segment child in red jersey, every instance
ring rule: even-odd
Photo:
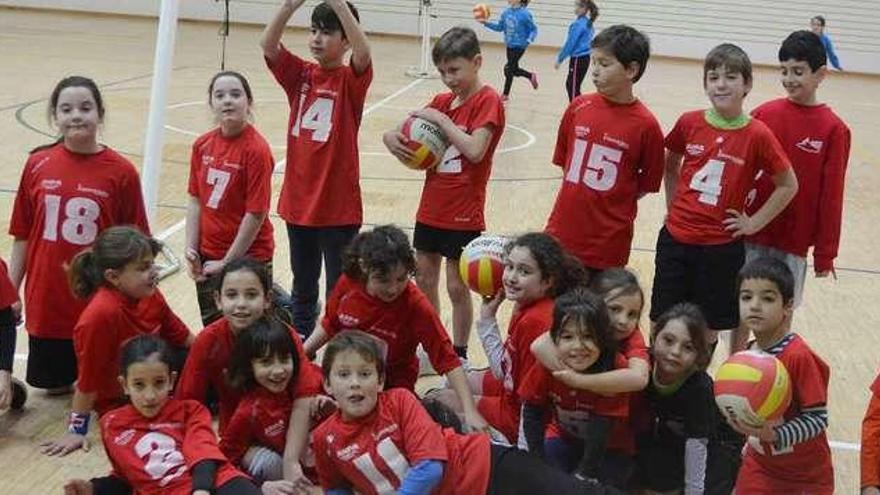
[[[216,276],[231,260],[247,255],[268,265],[269,274],[274,249],[273,228],[268,216],[271,191],[271,180],[274,162],[269,145],[256,128],[249,123],[253,98],[250,86],[246,78],[238,72],[224,70],[213,77],[208,89],[209,103],[219,126],[199,137],[192,146],[189,177],[185,252],[190,274],[196,283],[199,304],[203,325],[206,326],[223,315],[214,300]]]
[[[399,387],[414,390],[419,368],[415,349],[420,344],[425,348],[433,366],[441,374],[446,375],[468,424],[480,431],[488,426],[476,407],[461,362],[454,351],[437,313],[425,296],[410,279],[417,266],[408,238],[398,227],[387,225],[359,234],[345,252],[344,273],[329,299],[321,329],[316,330],[304,345],[307,354],[312,355],[332,336],[345,329],[360,329],[376,337],[387,344],[387,383],[389,387]]]
[[[614,420],[621,421],[628,417],[628,394],[602,395],[569,387],[557,379],[541,363],[536,363],[527,373],[517,392],[523,401],[522,418],[522,433],[519,444],[542,457],[546,457],[550,464],[585,480],[598,480],[607,442]],[[582,374],[600,373],[627,366],[626,359],[616,352],[616,343],[605,303],[602,298],[584,289],[575,289],[557,297],[554,303],[553,320],[549,333],[560,360],[567,368]],[[552,420],[549,433],[545,441],[548,418]]]
[[[293,282],[292,292],[293,324],[298,331],[307,336],[313,331],[318,314],[319,281],[322,259],[325,266],[326,294],[328,298],[341,272],[343,249],[357,233],[363,220],[359,180],[358,132],[367,91],[373,76],[369,45],[366,37],[358,22],[358,11],[345,0],[328,0],[317,5],[312,12],[309,48],[318,63],[308,62],[289,52],[280,42],[286,23],[305,0],[282,0],[279,11],[266,27],[260,42],[268,67],[285,92],[291,109],[287,137],[286,169],[277,211],[287,224]],[[349,66],[343,60],[350,47],[352,51]]]
[[[817,90],[827,72],[825,51],[818,36],[808,31],[797,31],[786,37],[779,50],[780,78],[788,96],[765,103],[752,111],[752,116],[765,123],[773,132],[791,161],[798,183],[798,192],[783,212],[761,230],[746,240],[746,261],[765,255],[773,256],[785,261],[795,276],[795,307],[801,302],[806,272],[806,256],[812,245],[816,277],[826,277],[834,271],[833,261],[837,255],[840,236],[846,168],[849,157],[851,140],[850,130],[831,108],[817,100]],[[771,179],[763,174],[757,178],[754,200],[747,206],[747,212],[754,212],[764,204],[772,191]]]
[[[417,216],[413,242],[417,255],[417,284],[435,308],[440,311],[438,288],[441,265],[445,257],[447,290],[452,306],[453,343],[459,356],[465,359],[473,318],[471,292],[461,278],[458,266],[463,248],[486,228],[484,215],[487,185],[491,170],[494,153],[505,127],[504,109],[499,95],[493,88],[480,80],[479,71],[482,63],[479,42],[470,28],[455,27],[443,34],[433,47],[432,58],[443,82],[451,91],[437,95],[427,106],[413,114],[439,125],[450,145],[438,166],[427,171]],[[406,146],[406,139],[398,129],[384,133],[383,141],[393,155],[405,163],[413,154]]]
[[[684,113],[664,140],[667,148],[665,184],[668,215],[658,237],[651,310],[652,321],[676,303],[684,301],[694,302],[700,307],[712,331],[708,339],[714,346],[718,331],[736,329],[730,343],[732,351],[741,350],[744,345],[737,312],[735,278],[744,261],[743,238],[759,231],[782,211],[797,191],[797,180],[788,159],[770,130],[761,122],[743,113],[742,104],[752,85],[751,63],[746,53],[733,44],[721,44],[710,51],[704,62],[704,88],[713,108]],[[775,189],[763,206],[751,215],[744,213],[746,197],[759,170],[771,177]]]
[[[880,374],[871,385],[871,397],[862,423],[860,459],[861,495],[880,495]]]
[[[171,399],[170,395],[176,374],[172,370],[172,352],[163,340],[152,335],[140,335],[129,340],[121,349],[118,380],[130,399],[130,404],[110,411],[101,418],[102,441],[113,468],[109,476],[89,480],[70,480],[65,486],[65,495],[82,495],[125,491],[145,495],[204,495],[261,494],[260,490],[242,473],[231,464],[218,448],[216,437],[211,427],[210,415],[207,409],[196,401]]]
[[[25,278],[24,302],[29,340],[27,382],[34,387],[46,389],[51,393],[68,393],[77,375],[77,364],[72,338],[74,326],[87,301],[76,299],[69,290],[64,269],[76,254],[93,243],[99,232],[113,225],[133,224],[149,232],[138,173],[130,161],[98,141],[98,132],[105,114],[105,107],[96,83],[86,77],[70,76],[58,82],[49,99],[49,114],[61,135],[57,143],[36,148],[29,157],[22,174],[11,216],[9,232],[14,238],[9,271],[14,286],[18,289]]]
[[[627,25],[615,25],[604,30],[592,40],[593,78],[598,93],[581,96],[572,101],[560,121],[553,163],[563,168],[563,180],[553,209],[547,221],[546,231],[558,239],[563,246],[594,272],[602,269],[625,266],[628,262],[639,198],[650,192],[658,192],[663,173],[663,133],[655,117],[633,93],[633,85],[643,76],[649,56],[649,41],[642,33]]]
[[[271,313],[269,294],[271,287],[270,275],[265,264],[248,257],[233,260],[224,266],[216,276],[217,286],[214,293],[215,303],[222,311],[223,317],[203,329],[197,336],[191,348],[176,388],[176,397],[183,399],[195,399],[209,406],[212,399],[217,401],[219,412],[219,434],[224,439],[226,427],[241,398],[241,392],[230,386],[227,377],[227,371],[233,352],[236,337],[247,330],[258,320]],[[297,333],[290,329],[300,362],[304,363],[292,384],[297,397],[307,397],[321,392],[321,378],[317,367],[308,362],[302,349],[302,344]]]
[[[350,495],[355,492],[367,495],[390,493],[451,495],[456,494],[478,495],[487,494],[522,495],[540,493],[593,495],[607,493],[602,487],[589,485],[548,467],[536,458],[513,448],[491,445],[487,434],[462,435],[450,428],[442,429],[431,417],[415,396],[406,390],[394,389],[384,391],[384,366],[379,342],[370,336],[358,331],[345,331],[334,337],[328,345],[322,361],[325,388],[336,398],[339,410],[315,429],[313,436],[319,479],[322,487],[327,495]],[[458,418],[454,413],[445,415],[454,421]]]
[[[14,306],[18,301],[18,295],[8,276],[7,266],[4,260],[0,259],[0,411],[7,409],[20,410],[27,398],[27,390],[25,385],[20,381],[12,376],[15,349],[17,317]]]
[[[89,449],[86,437],[92,409],[101,415],[120,404],[124,396],[122,388],[116,379],[119,353],[123,344],[132,337],[143,334],[158,335],[176,347],[180,355],[194,338],[185,325],[173,312],[157,288],[158,280],[154,259],[161,247],[159,243],[133,227],[110,227],[98,235],[93,247],[83,251],[72,260],[69,272],[71,290],[80,298],[90,298],[87,306],[80,316],[74,329],[74,342],[79,366],[75,392],[73,397],[67,434],[58,440],[44,443],[41,450],[46,454],[63,456],[80,448]]]
[[[731,425],[738,431],[749,436],[742,467],[736,482],[736,493],[752,495],[790,493],[831,494],[834,489],[834,477],[830,449],[826,434],[828,424],[827,395],[830,372],[828,365],[816,355],[799,335],[791,332],[794,286],[793,274],[784,263],[772,257],[762,257],[743,266],[738,278],[740,317],[756,338],[753,346],[773,355],[780,360],[788,372],[792,389],[792,403],[783,415],[782,423],[767,422],[760,430],[737,422]]]

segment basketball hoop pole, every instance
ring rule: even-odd
[[[411,77],[420,78],[432,78],[437,77],[431,65],[432,65],[430,53],[431,49],[431,18],[435,16],[431,12],[432,0],[420,0],[420,26],[421,44],[420,63],[419,67],[413,67],[407,70],[406,74]]]

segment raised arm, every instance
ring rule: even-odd
[[[335,12],[341,23],[346,37],[352,47],[351,66],[357,74],[361,74],[371,65],[371,56],[370,49],[367,38],[360,24],[349,8],[345,0],[324,0]]]
[[[279,9],[273,18],[265,27],[260,39],[260,45],[263,51],[264,56],[271,61],[275,61],[280,52],[280,42],[287,23],[297,9],[301,7],[305,0],[282,0]]]

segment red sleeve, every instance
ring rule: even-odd
[[[119,218],[117,223],[121,225],[134,225],[140,228],[143,233],[150,235],[150,229],[146,213],[139,176],[134,166],[127,162],[127,172],[122,184],[122,189],[118,198],[117,197]]]
[[[327,299],[324,316],[321,323],[324,330],[331,337],[340,331],[340,327],[338,317],[339,304],[341,299],[350,289],[354,282],[349,279],[347,275],[343,274],[337,281],[330,295]]]
[[[274,164],[274,159],[268,146],[253,129],[256,136],[246,159],[250,162],[243,167],[246,172],[246,211],[250,213],[264,213],[270,211],[271,193],[271,181]]]
[[[540,336],[549,330],[549,324],[540,318],[531,317],[527,316],[522,319],[517,328],[514,346],[517,355],[510,357],[516,362],[517,376],[514,376],[514,383],[520,383],[527,372],[538,363],[536,358],[530,349],[532,343]]]
[[[471,128],[470,133],[471,134],[478,129],[483,128],[489,128],[493,133],[502,132],[501,128],[504,121],[503,105],[500,99],[492,98],[492,93],[488,92],[483,92],[482,101],[476,107],[477,111],[476,115],[469,119],[469,124]]]
[[[101,308],[105,311],[84,313],[85,319],[81,316],[74,329],[74,343],[78,364],[77,389],[85,393],[99,392],[99,388],[106,382],[105,376],[109,370],[115,370],[119,367],[116,358],[118,354],[119,338],[116,330],[125,326],[117,319],[118,313],[110,308]],[[93,298],[93,302],[99,301]]]
[[[535,363],[525,374],[517,392],[518,396],[524,401],[534,405],[543,406],[547,404],[548,400],[548,394],[552,378],[549,371],[540,363]]]
[[[157,292],[158,298],[160,304],[164,305],[163,312],[162,323],[159,332],[160,336],[170,343],[178,347],[186,347],[186,342],[190,334],[188,327],[182,321],[172,310],[168,305],[164,297],[158,290]]]
[[[786,364],[794,386],[793,396],[798,398],[800,409],[827,405],[827,392],[829,373],[828,366],[811,352],[805,346],[791,361]]]
[[[762,133],[762,137],[763,141],[759,158],[760,162],[759,165],[770,178],[779,173],[791,168],[791,164],[788,158],[778,140],[769,128],[761,122],[764,129]]]
[[[655,119],[652,124],[644,131],[645,135],[641,145],[640,154],[640,158],[638,166],[638,189],[639,193],[657,192],[659,190],[664,173],[665,167],[664,141],[662,131]]]
[[[407,289],[411,298],[410,304],[413,315],[412,322],[413,328],[417,333],[420,342],[423,346],[433,367],[439,374],[443,375],[461,366],[461,362],[456,354],[446,331],[442,324],[436,311],[425,296],[413,285]]]
[[[320,485],[325,491],[336,488],[349,487],[350,485],[341,472],[337,470],[334,462],[327,452],[329,448],[325,440],[327,435],[332,433],[332,426],[338,418],[335,416],[328,420],[313,433],[313,447],[315,456],[316,468]]]
[[[117,448],[113,440],[119,432],[114,427],[112,422],[116,419],[112,413],[108,413],[101,417],[99,421],[102,440],[105,449],[106,455],[111,464],[110,476],[111,475],[124,480],[130,484],[125,476],[125,470],[119,462],[118,457],[123,457],[115,455]]]
[[[27,239],[30,234],[30,230],[33,223],[33,213],[34,209],[31,202],[32,186],[30,182],[31,172],[31,160],[33,156],[32,154],[23,170],[15,197],[9,229],[9,234],[18,239]]]
[[[233,415],[225,427],[222,437],[220,440],[219,447],[223,454],[235,465],[240,465],[242,459],[255,438],[254,431],[254,407],[253,402],[247,398],[243,398],[239,403]]]
[[[830,136],[826,162],[823,164],[819,200],[820,204],[816,238],[814,244],[814,263],[816,272],[828,271],[833,269],[833,260],[837,257],[840,235],[846,170],[850,152],[851,139],[850,130],[841,122]]]
[[[203,330],[196,338],[190,349],[175,390],[175,397],[179,399],[191,399],[204,403],[211,379],[208,375],[208,354],[213,346],[214,336]]]
[[[348,80],[349,88],[354,101],[352,101],[354,108],[362,108],[366,97],[366,94],[373,78],[373,66],[371,62],[364,71],[363,73],[359,74],[355,71],[353,67],[349,66],[349,70],[351,71],[351,76]],[[357,117],[360,118],[360,113]]]
[[[570,139],[569,139],[571,128],[571,120],[573,116],[575,104],[578,104],[578,99],[569,104],[560,121],[557,132],[557,137],[552,163],[561,167],[565,167],[569,153],[568,149]]]
[[[187,421],[185,435],[182,447],[182,452],[187,465],[190,469],[200,461],[207,460],[225,461],[225,457],[218,447],[217,438],[211,424],[211,417],[207,408],[195,401],[186,401],[185,405],[187,409],[186,414]]]
[[[861,480],[861,487],[872,486],[880,486],[880,400],[876,390],[879,380],[875,380],[871,388],[873,392],[862,423],[860,460]]]
[[[402,430],[404,455],[411,466],[423,460],[433,460],[448,461],[448,454],[445,438],[439,425],[430,416],[418,400],[411,392],[401,389],[393,389],[385,393],[394,405],[396,419]]]
[[[266,63],[276,80],[286,93],[290,103],[299,97],[299,90],[304,72],[305,63],[302,59],[294,55],[282,44],[277,58],[274,62],[269,59],[264,57]]]
[[[619,351],[624,355],[626,359],[631,359],[635,358],[644,360],[646,363],[649,362],[649,353],[641,331],[639,327],[636,327],[629,337],[623,341]]]
[[[199,188],[199,171],[201,163],[200,162],[200,149],[204,141],[205,137],[204,135],[194,142],[191,149],[190,166],[190,170],[188,182],[188,194],[193,197],[198,198],[200,197]]]
[[[18,301],[18,294],[14,287],[10,278],[9,278],[7,265],[4,260],[0,257],[0,309],[6,309],[17,301]]]
[[[594,410],[596,414],[608,417],[625,418],[629,416],[629,410],[630,394],[625,393],[621,394],[605,395],[598,394]],[[619,353],[615,355],[615,369],[624,369],[628,367],[627,357]]]
[[[685,114],[680,117],[671,131],[666,135],[664,142],[665,148],[674,153],[680,154],[684,154],[685,148],[686,130],[683,128],[687,125],[685,121],[688,114]]]

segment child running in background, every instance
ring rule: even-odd
[[[175,376],[172,352],[163,340],[152,335],[141,335],[129,340],[120,351],[118,380],[130,400],[129,404],[109,412],[101,418],[102,441],[112,466],[112,475],[88,480],[72,479],[64,486],[66,495],[84,495],[108,493],[166,494],[171,495],[259,495],[261,491],[226,459],[218,447],[208,410],[196,401],[170,398]]]
[[[268,216],[270,206],[271,182],[274,161],[268,143],[249,121],[253,99],[250,86],[245,76],[233,71],[222,71],[213,76],[208,88],[209,104],[218,127],[199,137],[192,146],[188,192],[185,255],[191,277],[195,280],[202,322],[205,327],[223,315],[215,302],[216,276],[231,260],[247,255],[266,264],[270,275],[274,249],[273,228]]]
[[[824,47],[829,61],[834,68],[842,72],[843,70],[830,38],[825,32],[826,21],[824,16],[818,15],[811,19],[810,26],[812,32],[819,36]]]
[[[550,493],[557,495],[597,495],[610,492],[599,486],[591,485],[549,467],[535,457],[511,447],[490,444],[489,436],[483,433],[463,435],[450,428],[441,429],[414,395],[404,390],[392,389],[383,391],[385,382],[383,355],[379,341],[361,332],[349,330],[338,334],[329,343],[323,357],[324,384],[339,404],[339,410],[315,429],[313,437],[320,484],[327,495],[375,495],[389,493],[451,495],[455,494],[478,495],[486,494],[523,495]],[[444,417],[461,426],[456,414],[446,411]],[[443,410],[436,402],[432,410]]]
[[[643,486],[653,493],[670,493],[730,495],[740,462],[743,439],[729,429],[715,403],[712,378],[704,371],[711,358],[706,338],[707,325],[698,307],[690,303],[680,303],[671,308],[657,319],[652,340],[653,370],[650,382],[644,393],[653,415],[649,430],[639,436],[638,456]],[[742,493],[769,493],[747,491]],[[795,493],[782,491],[773,493]]]
[[[410,279],[417,266],[412,248],[405,233],[395,226],[387,225],[359,234],[346,251],[344,258],[344,273],[329,299],[321,327],[312,334],[304,345],[306,353],[311,356],[326,343],[329,338],[346,329],[360,329],[382,341],[387,347],[387,388],[400,387],[413,391],[418,377],[419,365],[415,350],[419,343],[423,346],[435,369],[446,377],[468,425],[478,430],[486,430],[487,424],[477,409],[460,360],[456,355],[436,311],[425,296]]]
[[[599,15],[599,8],[593,0],[575,0],[575,11],[576,19],[570,24],[565,42],[561,48],[553,69],[558,69],[562,62],[568,57],[569,61],[568,74],[566,80],[566,89],[569,101],[580,95],[582,82],[588,71],[590,63],[590,47],[594,31],[594,24]]]
[[[783,415],[782,423],[768,421],[760,430],[737,422],[730,426],[749,437],[736,485],[736,494],[808,493],[818,495],[832,494],[834,490],[834,476],[829,443],[826,434],[828,423],[828,385],[830,377],[830,368],[806,343],[801,336],[791,331],[794,290],[794,277],[784,262],[765,256],[750,262],[740,270],[738,281],[740,318],[756,337],[753,346],[778,358],[788,371],[792,390],[792,402]]]
[[[124,401],[123,387],[116,377],[120,374],[119,357],[123,344],[131,338],[143,334],[157,335],[172,344],[177,357],[173,369],[178,370],[182,367],[186,351],[194,338],[186,326],[173,312],[158,289],[158,276],[153,257],[162,249],[160,243],[133,227],[110,227],[98,235],[93,247],[80,252],[71,262],[69,273],[69,286],[75,295],[89,301],[75,325],[73,338],[79,364],[76,386],[69,415],[68,431],[62,438],[42,444],[42,452],[48,455],[64,456],[80,448],[88,450],[87,434],[92,410],[100,416]]]
[[[323,261],[325,276],[325,295],[327,299],[341,273],[343,250],[358,232],[362,221],[362,208],[359,178],[358,130],[361,122],[366,94],[373,77],[373,71],[368,41],[360,25],[357,8],[344,0],[327,0],[316,5],[312,11],[309,48],[317,63],[307,61],[291,53],[281,42],[286,23],[306,0],[282,0],[276,15],[264,29],[260,42],[267,66],[286,94],[290,108],[285,174],[278,204],[278,213],[286,222],[293,279],[292,296],[294,327],[306,337],[313,331],[319,312],[319,281]],[[345,57],[350,48],[349,65],[345,65]]]
[[[446,288],[452,305],[453,344],[459,357],[465,358],[473,320],[472,293],[460,277],[459,262],[463,248],[486,228],[485,213],[486,191],[496,149],[505,127],[505,113],[498,94],[491,86],[482,83],[479,74],[482,61],[479,42],[473,30],[456,26],[443,34],[433,47],[432,59],[449,91],[438,95],[424,108],[413,113],[440,126],[450,145],[438,166],[426,172],[413,238],[417,262],[416,282],[439,314],[440,308],[438,289],[440,271],[445,257]],[[413,156],[406,146],[406,138],[398,129],[384,133],[383,142],[394,156],[405,162]]]
[[[4,260],[0,259],[0,411],[8,409],[17,410],[22,409],[27,398],[27,388],[21,381],[12,376],[16,341],[16,328],[18,320],[14,306],[18,301],[18,295],[8,276],[7,266]]]
[[[530,44],[534,41],[537,34],[537,27],[528,8],[529,0],[507,0],[509,7],[504,10],[497,22],[491,22],[486,19],[479,22],[491,30],[504,33],[504,41],[506,46],[507,62],[504,68],[505,83],[502,98],[505,103],[508,99],[514,77],[526,77],[534,89],[538,89],[538,77],[536,72],[531,72],[521,68],[519,64],[521,58]]]
[[[628,416],[629,395],[601,395],[587,391],[572,389],[556,379],[544,365],[536,363],[527,373],[517,392],[523,401],[520,444],[541,457],[546,457],[550,464],[566,472],[573,472],[578,479],[597,481],[600,477],[600,470],[613,420],[622,421]],[[627,366],[626,359],[616,352],[616,343],[605,303],[600,297],[584,289],[575,289],[557,297],[554,302],[553,321],[549,334],[562,364],[576,373],[593,374]],[[549,433],[545,421],[552,417]]]
[[[55,143],[33,149],[24,167],[12,210],[9,232],[14,238],[8,274],[17,290],[25,280],[24,302],[29,343],[26,381],[33,387],[45,389],[51,394],[69,393],[77,376],[77,364],[73,341],[74,326],[86,305],[86,299],[78,299],[71,292],[66,279],[66,267],[77,253],[92,244],[99,233],[113,225],[135,225],[145,233],[149,232],[138,173],[132,163],[114,150],[98,141],[98,133],[107,112],[101,94],[94,80],[80,76],[69,76],[58,82],[49,97],[48,114],[50,120],[61,136]]]

